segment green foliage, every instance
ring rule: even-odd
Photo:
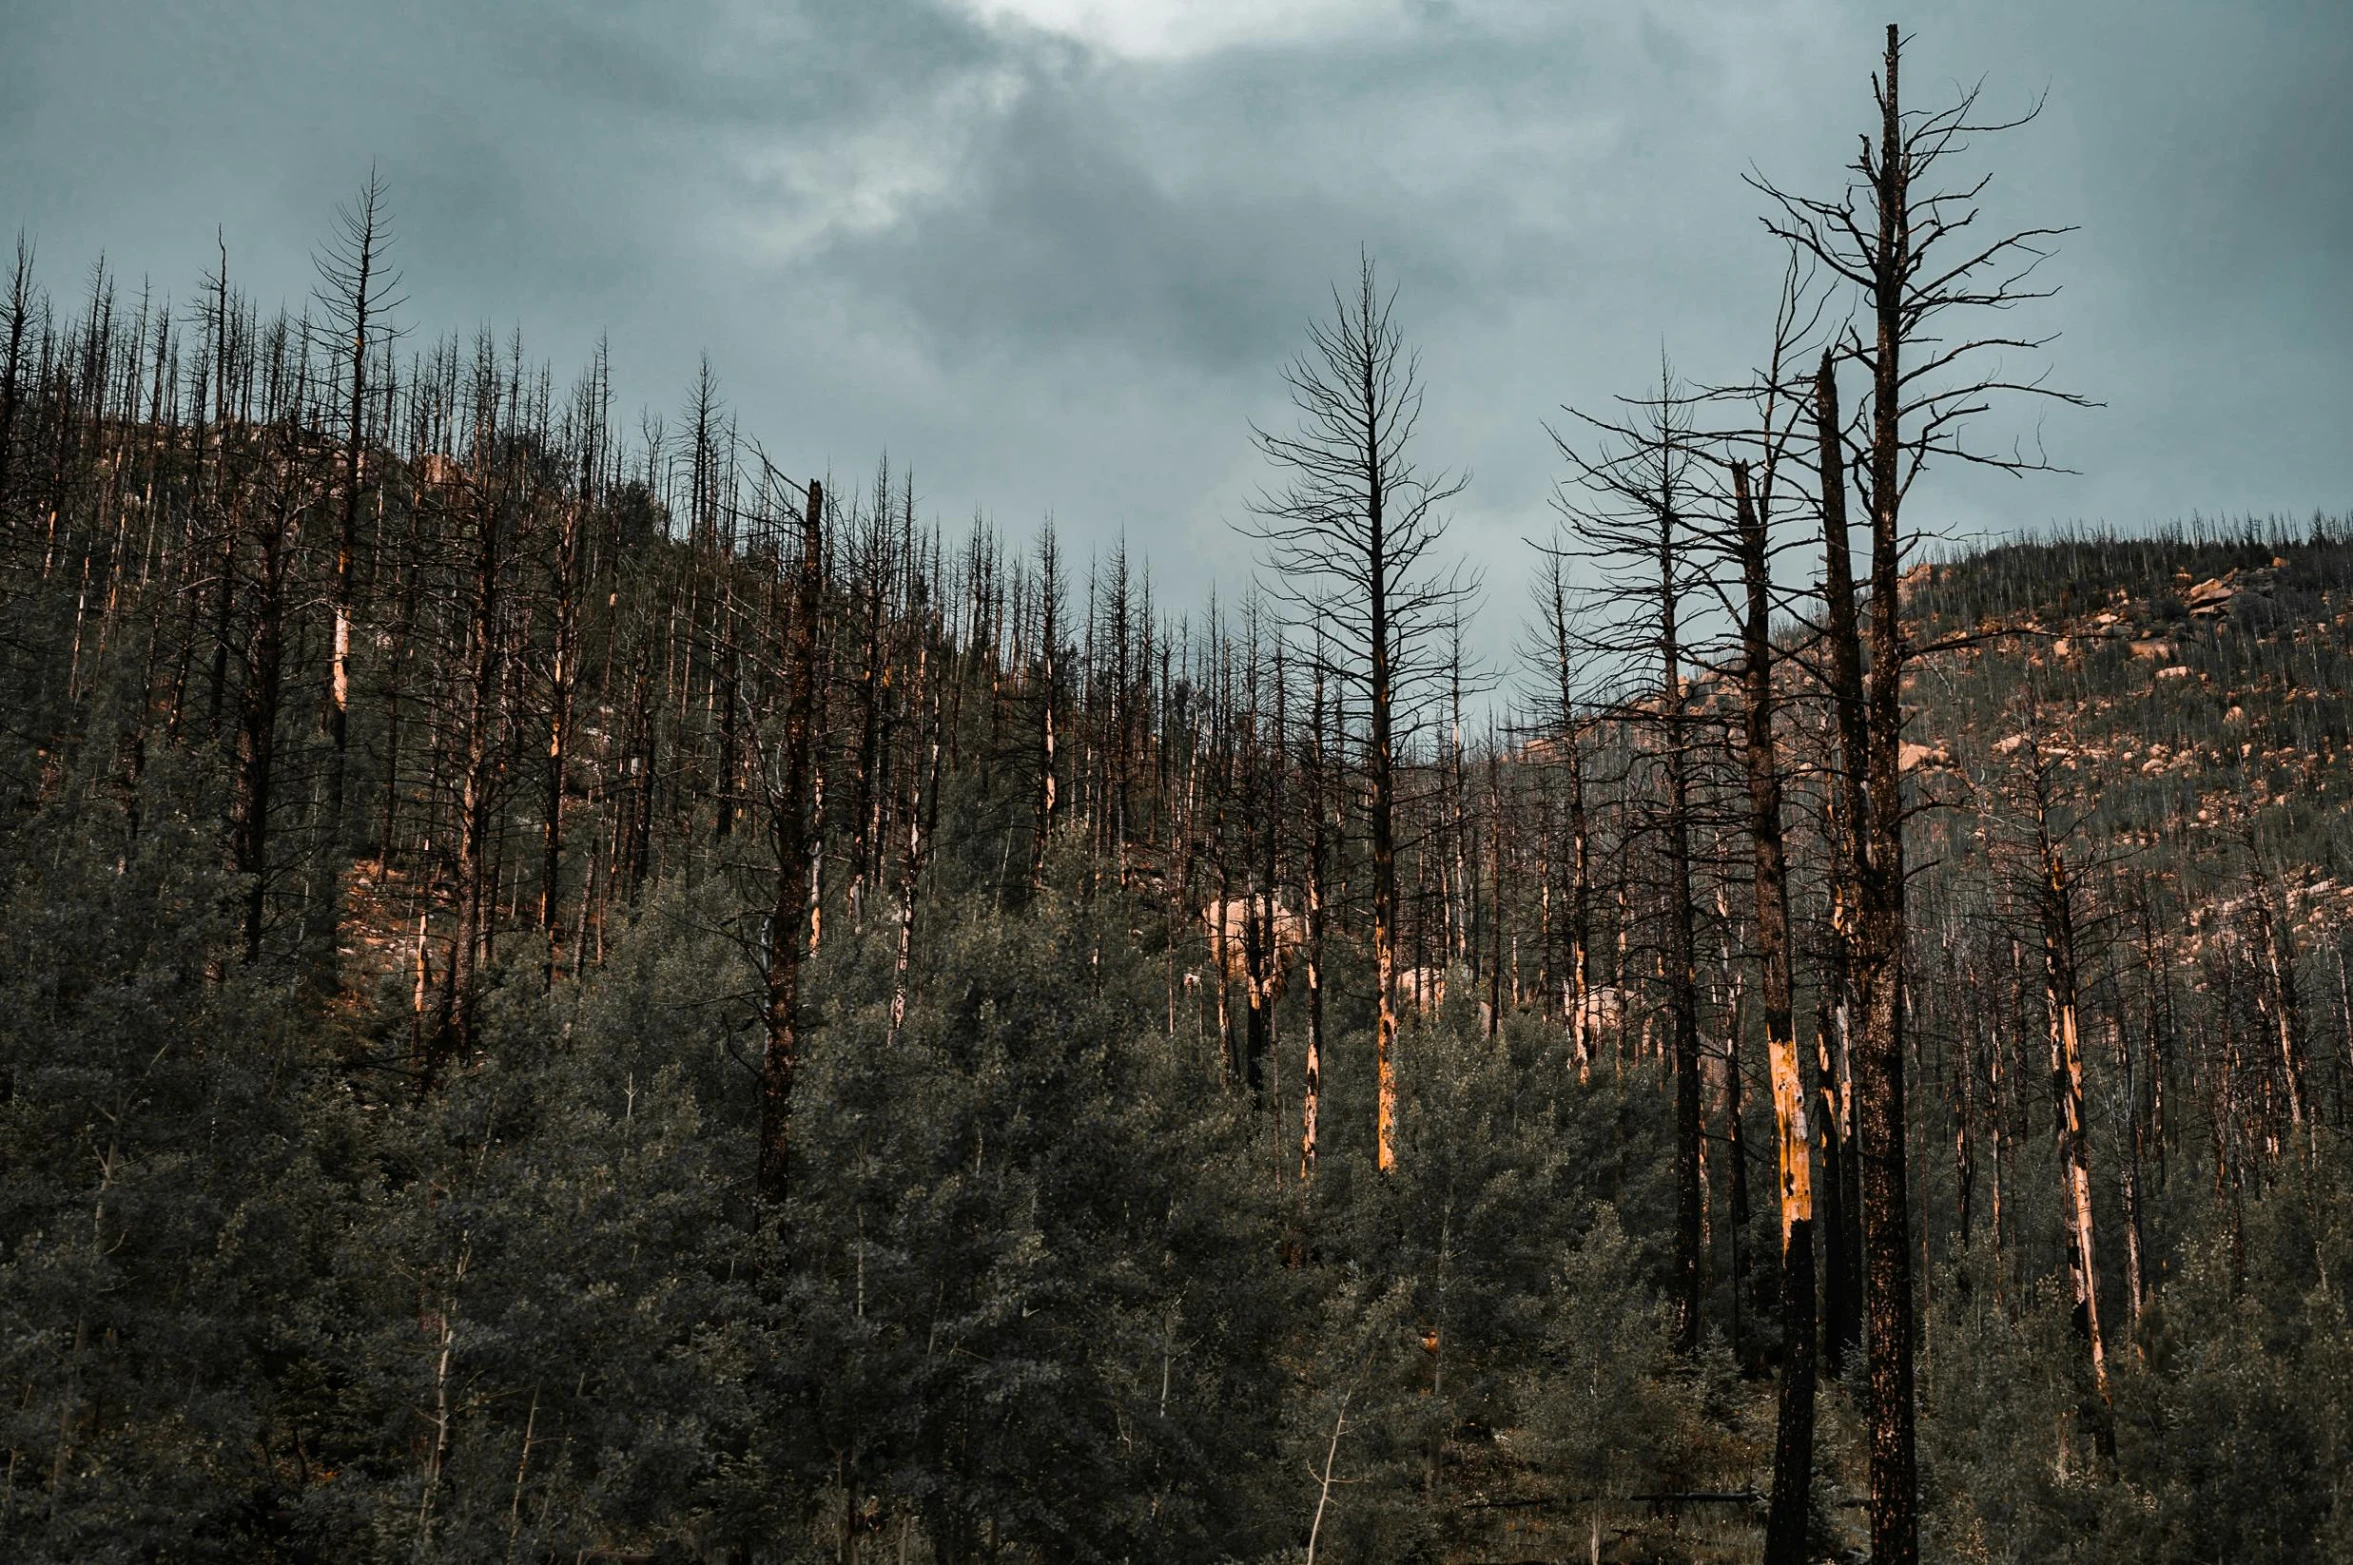
[[[2181,1250],[2181,1263],[2126,1346],[2112,1355],[2110,1403],[2095,1392],[2057,1282],[2047,1279],[2012,1308],[1946,1275],[1923,1425],[1934,1531],[1946,1558],[2006,1561],[2278,1561],[2345,1558],[2347,1454],[2353,1453],[2353,1355],[2342,1286],[2353,1251],[2342,1208],[2343,1148],[2332,1136],[2320,1156],[2238,1210],[2205,1208]]]
[[[1662,1206],[1637,1133],[1650,1085],[1575,1086],[1556,1037],[1524,1023],[1491,1040],[1453,1018],[1410,1030],[1404,1168],[1379,1182],[1336,1157],[1310,1186],[1265,1154],[1266,1113],[1224,1084],[1214,1042],[1166,1031],[1160,960],[1140,942],[1096,939],[1109,905],[1052,888],[1012,914],[981,893],[932,907],[925,976],[900,1028],[889,1026],[888,927],[836,938],[813,973],[817,1014],[796,1112],[795,1198],[772,1224],[750,1205],[749,976],[725,882],[667,887],[621,930],[593,980],[542,993],[535,956],[511,952],[485,1002],[480,1057],[424,1102],[370,1041],[398,1016],[327,1025],[283,979],[222,964],[235,935],[216,845],[163,812],[121,856],[122,815],[100,802],[51,810],[14,833],[4,1015],[9,1483],[0,1520],[17,1559],[282,1559],[786,1557],[909,1538],[944,1562],[1011,1547],[1040,1560],[1265,1558],[1305,1543],[1336,1397],[1350,1397],[1321,1557],[1439,1559],[1460,1525],[1451,1498],[1468,1473],[1553,1497],[1604,1485],[1692,1483],[1722,1464],[1740,1414],[1663,1356],[1649,1255],[1601,1197]]]
[[[72,788],[9,837],[1,1277],[11,1467],[1,1518],[14,1559],[802,1558],[908,1545],[919,1559],[1295,1559],[1315,1525],[1319,1559],[1405,1561],[1597,1542],[1613,1560],[1736,1558],[1754,1520],[1742,1503],[1647,1498],[1757,1489],[1769,1448],[1770,1382],[1744,1379],[1721,1349],[1678,1360],[1658,1288],[1669,1224],[1660,1085],[1646,1070],[1578,1086],[1557,1034],[1519,1017],[1490,1039],[1464,1006],[1405,1031],[1403,1161],[1387,1181],[1339,1151],[1303,1186],[1253,1100],[1225,1084],[1213,1036],[1168,1035],[1160,953],[1099,931],[1144,913],[1053,886],[1012,913],[981,891],[928,906],[922,977],[900,1028],[889,1025],[891,926],[836,935],[817,965],[789,1205],[772,1224],[749,1203],[752,1022],[738,908],[724,881],[666,886],[622,929],[593,979],[543,992],[536,955],[518,947],[487,998],[481,1056],[429,1101],[377,1061],[367,1017],[329,1024],[280,978],[221,965],[235,933],[217,847],[168,808],[162,782],[128,851],[122,811]],[[2097,1400],[2054,1283],[1997,1298],[1983,1244],[1933,1282],[1923,1422],[1933,1548],[1949,1559],[2289,1560],[2341,1545],[2353,1370],[2341,1283],[2353,1263],[2333,1132],[2262,1192],[2181,1208],[2188,1231],[2138,1330],[2112,1350],[2112,1405]],[[1825,1390],[1824,1505],[1855,1491],[1849,1390]],[[1366,1036],[1334,1039],[1331,1114],[1367,1108]]]

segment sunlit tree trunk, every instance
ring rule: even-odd
[[[1804,1565],[1812,1475],[1816,1337],[1811,1156],[1806,1105],[1793,1019],[1787,862],[1782,819],[1782,785],[1775,745],[1768,528],[1751,494],[1749,467],[1741,462],[1734,467],[1739,556],[1745,589],[1743,640],[1744,743],[1753,857],[1756,935],[1771,1092],[1776,1122],[1785,1353],[1776,1423],[1773,1475],[1764,1558],[1768,1565]]]

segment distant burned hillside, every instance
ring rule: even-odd
[[[1911,694],[1922,715],[1915,739],[1936,749],[1920,773],[1929,795],[1971,812],[1980,789],[1999,788],[2033,726],[2086,812],[2085,829],[2108,851],[2135,850],[2148,865],[2195,888],[2250,849],[2294,868],[2296,877],[2334,881],[2353,854],[2344,805],[2353,792],[2353,541],[2325,522],[2303,531],[2168,529],[2146,538],[2089,538],[2013,544],[1915,570],[1907,597],[1921,643],[1978,634],[1987,639],[1943,654],[1915,676]],[[1951,854],[1969,856],[1967,820],[1946,818],[1931,828]]]

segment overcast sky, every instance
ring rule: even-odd
[[[1830,1],[1493,0],[0,0],[0,222],[30,232],[52,288],[69,294],[93,258],[186,298],[225,231],[233,273],[268,303],[302,299],[311,249],[373,161],[388,180],[414,329],[516,328],[565,375],[609,332],[624,405],[675,414],[703,351],[743,426],[795,470],[863,473],[883,449],[913,466],[928,511],[1028,532],[1047,512],[1084,549],[1125,533],[1177,602],[1247,576],[1249,551],[1229,529],[1257,480],[1248,424],[1282,419],[1280,366],[1364,244],[1393,281],[1428,382],[1424,459],[1472,473],[1453,524],[1502,621],[1512,617],[1557,466],[1543,422],[1653,378],[1662,347],[1695,379],[1733,378],[1760,354],[1778,267],[1744,171],[1828,194],[1868,117],[1882,12]],[[1906,84],[1915,103],[1981,77],[1996,108],[2049,98],[2036,124],[1983,146],[1992,219],[2080,226],[2049,269],[2055,379],[2107,405],[2050,417],[2042,438],[2078,476],[1927,482],[1922,513],[1959,532],[2353,507],[2353,8],[2341,1],[2003,0],[1921,8]]]

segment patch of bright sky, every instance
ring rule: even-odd
[[[1392,24],[1404,15],[1405,6],[1392,0],[958,0],[991,26],[1028,28],[1058,35],[1110,55],[1136,60],[1177,61],[1240,46],[1278,44]]]

